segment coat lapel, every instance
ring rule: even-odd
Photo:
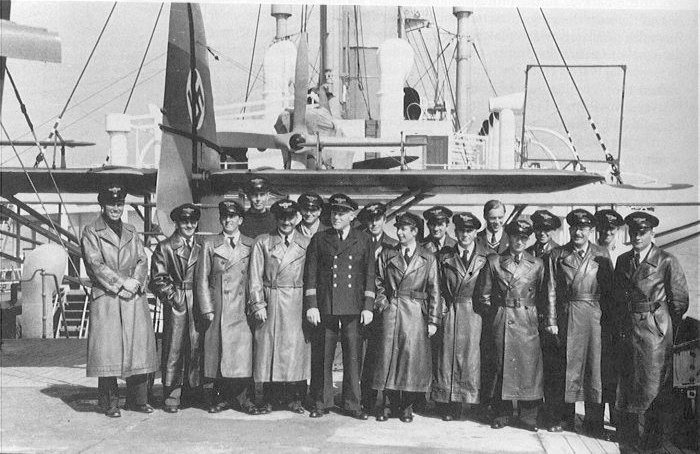
[[[119,249],[123,248],[130,243],[135,233],[134,234],[133,228],[129,225],[123,222],[122,227],[121,236],[119,242]]]
[[[221,243],[213,249],[215,254],[223,258],[228,262],[226,267],[230,266],[232,262],[233,258],[234,252],[231,248],[223,234],[220,234]],[[238,243],[240,245],[240,239]]]
[[[658,247],[652,245],[646,258],[642,261],[637,269],[633,274],[633,278],[636,280],[641,280],[646,278],[655,272],[655,269],[658,265]]]
[[[412,258],[408,266],[403,274],[402,281],[408,276],[412,273],[415,272],[421,268],[427,263],[427,259],[423,255],[425,250],[421,245],[417,245]]]
[[[201,246],[196,239],[193,242],[193,246],[189,256],[187,260],[187,269],[188,269],[195,265],[197,262],[198,257]]]
[[[96,220],[95,225],[96,230],[99,236],[103,239],[116,247],[119,247],[120,239],[112,229],[108,227],[101,216]]]
[[[306,249],[300,242],[299,235],[295,234],[290,244],[286,249],[286,253],[284,254],[283,258],[280,263],[279,270],[281,270],[287,266],[301,257],[305,255]]]
[[[404,261],[400,253],[401,252],[398,252],[392,256],[389,260],[389,264],[390,264],[396,268],[402,275],[404,275],[406,270],[406,266]],[[395,250],[399,251],[399,250],[395,248]]]
[[[519,264],[515,264],[514,260],[511,260],[516,267],[516,270],[514,274],[511,282],[515,282],[528,272],[534,263],[534,257],[530,254],[526,252],[523,252],[521,259]]]
[[[340,254],[349,248],[353,245],[358,241],[357,231],[355,229],[351,228],[346,239],[342,242],[338,241],[337,244],[336,254]]]

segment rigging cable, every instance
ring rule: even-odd
[[[164,2],[162,2],[159,9],[157,16],[143,56],[141,61],[135,78],[130,92],[123,110],[123,114],[126,114],[128,107],[140,75],[149,51],[162,11],[164,6]]]
[[[73,88],[61,112],[55,122],[49,135],[49,141],[53,138],[57,131],[60,122],[68,107],[87,68],[104,33],[118,3],[115,1],[99,34],[97,39]],[[38,167],[39,163],[44,160],[43,150],[47,147],[43,147],[37,156],[34,167]]]
[[[427,56],[428,61],[429,61],[435,77],[435,81],[433,82],[435,86],[434,103],[437,104],[438,96],[438,81],[439,77],[437,68],[435,66],[434,60],[430,58],[430,53],[427,47],[426,41],[421,29],[418,30],[422,43]]]
[[[30,130],[37,147],[40,147],[39,141],[28,113],[25,105],[19,93],[18,89],[8,68],[6,66],[6,73],[10,81],[22,112]],[[64,208],[72,233],[77,236],[78,232],[70,218],[65,202],[55,179],[51,168],[46,160],[42,159],[47,169],[49,175],[60,201],[60,203]],[[54,141],[58,135],[58,132],[55,133]],[[23,163],[22,166],[24,168]]]
[[[250,83],[251,85],[251,78],[257,42],[260,21],[262,4],[259,4],[256,23],[255,32],[249,67],[245,95],[243,113],[245,112],[245,105],[248,101],[251,90]]]
[[[543,69],[527,28],[519,8],[515,8],[517,12],[538,66],[558,115],[566,134],[573,153],[576,159],[578,165],[582,171],[587,171],[582,163],[579,155],[573,142],[573,140],[554,95],[548,80]]]
[[[600,134],[597,129],[596,125],[592,118],[591,114],[568,65],[561,49],[558,43],[542,8],[539,9],[556,47],[581,102],[584,108],[591,127],[605,155],[605,159],[611,168],[611,174],[620,185],[622,181],[619,168],[616,161],[607,148]]]
[[[480,62],[487,78],[491,88],[495,96],[499,96],[498,95],[491,78],[485,64],[484,60],[483,60],[477,47],[475,41],[472,41],[472,45],[474,49],[478,59]]]
[[[442,57],[443,65],[445,68],[445,76],[450,93],[450,96],[453,106],[456,106],[456,101],[450,78],[449,77],[449,72],[444,54]],[[436,33],[439,47],[442,48],[442,41],[440,36],[439,27],[437,22],[437,18],[434,7],[431,7],[432,12],[433,16],[436,26]],[[459,124],[459,119],[455,116],[451,116],[453,121],[453,127],[456,126],[456,130],[458,130],[462,127]]]
[[[23,170],[41,206],[45,216],[56,235],[63,248],[67,253],[69,262],[78,276],[79,274],[79,270],[71,256],[65,243],[49,214],[47,209],[30,175],[5,127],[0,119],[0,125]],[[88,291],[82,281],[80,284],[85,294],[88,295]],[[70,220],[67,212],[66,217]],[[63,204],[65,209],[65,204],[61,202]]]
[[[357,74],[358,88],[361,93],[367,110],[368,118],[372,119],[369,102],[367,95],[364,89],[364,84],[363,84],[361,75],[362,73],[360,61],[360,53],[361,49],[364,57],[364,48],[360,49],[360,34],[358,26],[359,21],[358,14],[358,10],[359,6],[353,6],[354,18],[356,45],[357,53],[356,57],[357,69]],[[366,60],[365,63],[366,66]]]

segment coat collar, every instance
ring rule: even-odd
[[[636,271],[633,275],[638,279],[644,279],[653,273],[658,266],[660,259],[660,248],[652,243],[651,247],[646,257],[640,264]],[[633,256],[634,252],[632,249],[630,259],[631,260]]]
[[[510,253],[510,251],[501,252],[499,259],[500,263],[502,269],[511,275],[510,282],[514,282],[523,275],[535,264],[536,260],[534,256],[526,251],[524,251],[519,264],[515,263],[513,257]]]
[[[340,243],[336,230],[331,228],[324,231],[324,239],[330,244],[331,244],[336,254],[340,254],[356,243],[359,239],[360,232],[356,229],[351,227],[345,240]]]
[[[214,253],[227,260],[228,262],[226,269],[248,255],[252,244],[252,240],[244,235],[240,234],[238,241],[234,250],[229,246],[224,235],[220,232],[213,241]]]
[[[109,227],[101,215],[100,214],[94,223],[95,229],[99,236],[121,249],[127,245],[132,239],[135,233],[135,228],[130,224],[122,222],[122,229],[120,237]]]

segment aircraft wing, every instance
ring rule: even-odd
[[[0,22],[0,56],[5,57],[59,63],[61,62],[61,47],[60,40],[57,33],[51,32],[45,29],[17,24],[8,20],[2,19]]]
[[[384,194],[397,194],[412,190],[420,190],[434,194],[450,193],[455,194],[486,193],[545,193],[569,189],[595,182],[602,182],[605,178],[598,174],[546,169],[516,170],[326,170],[317,171],[307,170],[267,170],[255,172],[231,169],[212,172],[209,177],[213,190],[221,194],[241,189],[252,176],[265,176],[277,191],[284,193],[298,193],[309,191],[329,194],[339,192],[349,195]]]
[[[127,186],[129,194],[140,195],[155,192],[157,169],[141,169],[125,167],[111,166],[107,167],[64,169],[53,169],[51,172],[61,193],[96,193],[101,186],[109,184],[119,183]],[[27,168],[26,171],[29,175],[31,182],[24,170],[18,167],[5,167],[0,172],[0,196],[7,196],[19,193],[34,193],[32,182],[39,193],[55,193],[56,189],[47,168]]]

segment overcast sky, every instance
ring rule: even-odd
[[[664,180],[698,184],[698,10],[688,9],[549,9],[545,10],[569,64],[624,64],[628,66],[623,133],[623,170],[649,174]],[[81,158],[71,157],[71,162],[101,164],[106,154],[105,114],[122,111],[161,3],[120,2],[63,120],[60,130],[66,139],[97,141],[98,146],[79,151]],[[12,60],[8,62],[41,139],[47,137],[53,121],[62,108],[92,48],[113,3],[109,2],[19,2],[12,3],[12,21],[59,32],[64,60],[60,65]],[[202,6],[208,44],[219,53],[219,61],[210,61],[216,105],[243,101],[258,11],[258,4],[207,3]],[[484,57],[491,78],[500,95],[524,90],[524,66],[535,62],[514,6],[498,8],[475,8],[473,36]],[[621,73],[610,70],[576,73],[583,92],[608,146],[616,152]],[[157,25],[151,49],[127,113],[146,114],[148,104],[162,105],[167,34],[168,12],[167,4]],[[551,76],[569,126],[582,147],[594,153],[596,143],[576,95],[564,73]],[[532,94],[528,106],[528,124],[544,125],[563,131],[540,80],[532,76]],[[538,10],[523,8],[523,14],[543,63],[561,64]],[[473,85],[472,113],[479,123],[488,113],[489,84],[480,65],[473,59],[472,77]],[[362,8],[366,40],[379,42],[393,33],[390,27],[379,28],[371,24],[390,20],[396,8]],[[14,139],[30,137],[16,102],[6,83],[2,119]],[[254,67],[256,71],[274,34],[274,22],[268,5],[263,4]],[[456,22],[450,8],[436,8],[439,27],[456,32]],[[313,61],[318,44],[317,7],[313,9],[309,28]],[[15,165],[9,149],[2,148],[2,165]],[[298,5],[289,27],[295,32],[299,26]],[[261,99],[261,80],[255,84],[252,99]],[[34,150],[23,155],[33,163]]]

